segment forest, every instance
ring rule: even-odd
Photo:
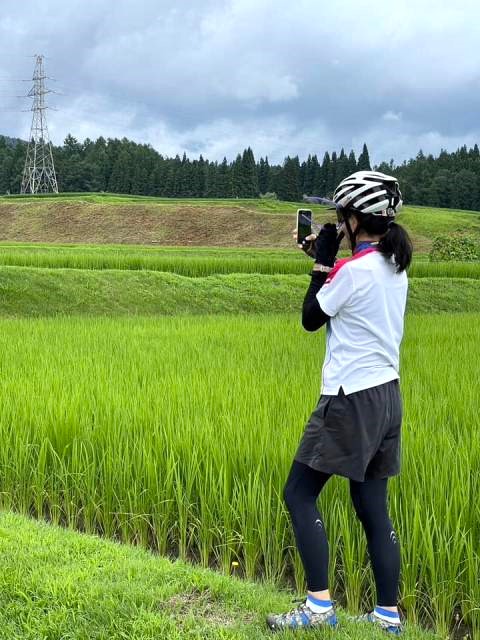
[[[372,167],[366,143],[357,159],[354,151],[326,152],[321,160],[314,153],[301,161],[298,156],[287,156],[281,164],[270,164],[268,157],[256,159],[250,146],[232,160],[210,161],[202,156],[191,160],[186,154],[172,158],[163,155],[147,144],[139,144],[127,139],[107,139],[100,137],[94,141],[87,138],[82,143],[69,134],[62,145],[52,147],[59,188],[63,192],[103,192],[169,197],[252,198],[262,195],[289,201],[300,201],[303,194],[331,196],[336,185],[345,177],[355,171],[373,168],[398,177],[405,201],[411,204],[474,210],[480,210],[480,152],[477,144],[472,148],[462,147],[453,152],[442,150],[438,156],[426,155],[421,151],[413,158],[400,164],[390,161]],[[0,194],[19,193],[26,152],[26,142],[0,135]]]

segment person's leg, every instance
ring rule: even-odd
[[[331,476],[314,470],[307,465],[294,460],[284,490],[284,499],[290,513],[296,541],[307,579],[308,592],[306,601],[288,613],[267,615],[267,624],[272,631],[281,631],[286,629],[313,628],[326,626],[335,627],[338,623],[328,588],[328,544],[322,517],[316,506],[317,499],[322,489]]]
[[[328,474],[317,471],[302,463],[294,461],[284,488],[284,499],[290,514],[297,546],[305,571],[309,594],[318,600],[330,601],[330,594],[328,590],[328,567],[329,557],[328,542],[322,517],[316,505],[317,499],[321,491],[331,476]]]
[[[397,537],[388,514],[387,497],[387,478],[383,479],[368,479],[363,482],[350,481],[350,491],[353,504],[357,515],[363,526],[367,540],[369,554],[375,579],[377,594],[377,601],[376,614],[380,608],[380,613],[386,620],[390,619],[394,623],[399,622],[397,604],[400,569],[400,550]]]

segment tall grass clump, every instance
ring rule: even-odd
[[[1,320],[0,431],[0,506],[46,518],[66,526],[146,546],[227,571],[236,560],[244,576],[304,587],[303,574],[282,497],[283,485],[305,423],[318,398],[324,336],[305,333],[291,316],[261,316],[246,318],[78,319]],[[402,545],[402,603],[410,619],[429,623],[445,635],[456,615],[479,633],[480,446],[477,383],[480,335],[478,315],[409,316],[402,351],[402,386],[404,402],[403,475],[391,481],[390,501],[392,514]],[[331,565],[334,591],[353,611],[374,600],[363,533],[350,507],[346,480],[336,478],[329,483],[321,500],[331,546]]]

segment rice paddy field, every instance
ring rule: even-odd
[[[26,266],[38,268],[65,268],[99,270],[103,269],[140,270],[168,272],[191,277],[202,277],[215,274],[246,273],[298,275],[308,273],[311,265],[300,251],[289,250],[221,248],[201,247],[194,250],[190,248],[168,247],[154,248],[116,245],[112,246],[42,245],[17,243],[19,244],[0,244],[0,266]],[[480,279],[480,262],[429,262],[426,255],[419,254],[408,271],[411,277],[448,277]],[[350,255],[344,251],[341,255]]]
[[[0,507],[78,530],[137,545],[229,574],[234,561],[238,576],[303,592],[303,572],[282,498],[283,486],[304,425],[318,399],[324,348],[323,332],[308,334],[300,327],[299,312],[310,264],[301,253],[287,248],[188,246],[145,246],[122,244],[85,244],[73,239],[57,244],[30,240],[40,227],[42,199],[31,199],[36,211],[27,208],[13,220],[17,230],[34,221],[26,233],[1,238],[0,253]],[[404,418],[402,475],[391,481],[390,507],[402,547],[401,604],[408,620],[435,631],[441,637],[480,637],[480,415],[478,399],[478,363],[480,359],[480,267],[478,263],[429,263],[426,253],[418,252],[410,270],[410,291],[401,366]],[[375,602],[363,533],[350,508],[346,480],[334,478],[320,499],[330,541],[332,586],[337,600],[353,613]],[[234,206],[261,209],[253,214],[285,220],[286,203],[241,203]],[[402,214],[421,239],[428,237],[427,212],[411,208]],[[447,211],[436,225],[448,228],[454,218],[480,230],[480,214]],[[108,208],[100,196],[52,199],[62,208],[77,205]],[[106,217],[109,226],[119,214],[117,209]],[[152,203],[163,211],[172,201]],[[125,206],[121,197],[107,206]],[[143,198],[129,204],[144,207]],[[221,201],[218,210],[233,204]]]
[[[282,487],[303,426],[319,395],[319,371],[323,353],[323,336],[303,333],[296,317],[260,315],[252,318],[222,317],[135,319],[97,319],[65,318],[1,321],[0,434],[1,506],[83,530],[140,544],[228,572],[234,560],[243,576],[303,587],[303,574],[282,500]],[[402,604],[410,620],[423,622],[446,635],[456,614],[480,633],[479,603],[480,471],[479,417],[476,384],[480,338],[478,315],[458,314],[450,316],[409,316],[403,350],[402,386],[405,413],[402,475],[391,484],[391,508],[402,545]],[[361,598],[374,602],[363,534],[349,507],[345,481],[335,478],[327,488],[321,505],[328,528],[335,595],[352,610],[359,610]]]

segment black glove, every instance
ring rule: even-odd
[[[336,256],[340,245],[341,239],[337,237],[337,231],[335,223],[328,223],[323,225],[315,241],[315,262],[326,266],[333,267]]]
[[[306,240],[306,239],[301,243],[301,247],[304,252],[305,253],[310,257],[315,258],[315,245],[316,239],[310,240]]]

